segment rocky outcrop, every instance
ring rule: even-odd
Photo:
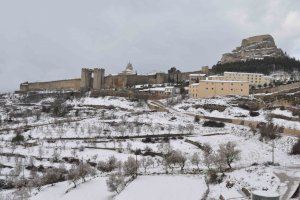
[[[285,56],[285,55],[281,49],[277,48],[277,47],[273,38],[271,35],[258,35],[260,36],[255,36],[244,39],[243,39],[240,47],[238,47],[230,53],[224,53],[222,57],[220,62],[221,64],[233,62],[244,61],[254,59],[262,59],[265,57],[280,57]]]

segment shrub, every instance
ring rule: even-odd
[[[112,173],[114,174],[110,174],[108,178],[107,182],[106,182],[109,189],[109,191],[113,192],[117,192],[118,193],[124,188],[125,184],[125,180],[124,176],[120,173]]]
[[[25,138],[24,140],[24,136],[19,133],[17,133],[15,137],[12,138],[12,143],[19,144],[23,142],[24,142]]]
[[[200,116],[199,115],[195,115],[194,120],[194,122],[198,123],[200,120]]]
[[[255,117],[260,115],[260,113],[256,111],[249,111],[249,113],[251,117]]]
[[[137,172],[139,168],[139,162],[132,157],[128,157],[128,158],[123,164],[123,168],[125,175],[129,175],[130,176],[135,177],[137,176]]]
[[[209,120],[211,121],[205,121],[203,125],[203,127],[216,127],[221,128],[225,126],[226,125],[222,122],[220,122]]]
[[[292,148],[291,153],[293,155],[300,155],[300,137],[297,142],[297,143],[294,144]]]
[[[111,156],[108,160],[107,162],[103,161],[100,161],[98,164],[98,168],[97,166],[98,170],[99,170],[103,172],[110,172],[117,168],[120,164],[120,161],[116,161],[118,160],[113,156]]]
[[[258,126],[260,133],[260,140],[267,139],[271,140],[280,137],[280,132],[282,132],[282,128],[281,128],[277,126],[272,123],[260,123]]]
[[[217,174],[219,173],[215,170],[211,169],[212,170],[208,170],[207,175],[208,179],[208,183],[214,184],[218,184],[222,182],[222,177]]]

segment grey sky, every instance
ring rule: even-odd
[[[20,82],[29,81],[41,81],[80,77],[80,68],[85,67],[106,67],[106,73],[116,73],[123,69],[130,59],[138,73],[146,73],[156,71],[165,71],[174,65],[183,71],[199,69],[203,65],[213,65],[221,58],[221,54],[230,51],[241,43],[241,39],[254,35],[270,33],[274,36],[277,45],[293,57],[300,58],[300,1],[296,0],[204,0],[90,0],[44,0],[0,0],[0,91],[17,90]]]

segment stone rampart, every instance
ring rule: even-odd
[[[80,90],[80,85],[81,79],[79,78],[80,79],[75,79],[61,80],[44,82],[22,83],[20,86],[20,90],[25,92],[28,91],[47,90]]]

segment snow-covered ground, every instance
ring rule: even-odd
[[[96,164],[100,161],[106,161],[113,155],[117,160],[124,161],[133,156],[140,160],[145,156],[141,155],[135,156],[134,151],[140,150],[145,153],[146,149],[158,154],[152,158],[154,162],[145,174],[143,168],[139,169],[140,176],[126,187],[119,195],[109,191],[106,184],[107,174],[98,171],[99,177],[79,185],[68,193],[64,192],[73,185],[66,181],[50,186],[43,187],[41,191],[33,190],[31,199],[39,200],[46,199],[120,199],[200,199],[206,190],[203,173],[188,176],[198,168],[191,163],[191,158],[194,153],[198,153],[201,161],[200,169],[204,171],[208,169],[203,163],[203,152],[198,148],[186,140],[210,144],[214,152],[218,151],[220,145],[229,142],[235,143],[240,151],[240,159],[232,164],[235,171],[227,172],[222,183],[210,186],[209,198],[216,199],[221,195],[227,198],[240,198],[242,194],[240,190],[244,187],[251,191],[260,190],[277,191],[281,183],[274,173],[279,169],[264,164],[272,159],[272,141],[259,141],[259,134],[253,132],[249,127],[231,124],[226,124],[224,128],[203,127],[203,119],[198,123],[194,122],[194,117],[184,113],[200,114],[209,116],[247,119],[255,121],[266,121],[267,114],[271,113],[288,117],[294,117],[289,110],[276,109],[269,111],[261,109],[258,117],[251,117],[248,110],[243,109],[231,103],[234,98],[218,98],[199,100],[188,99],[174,106],[178,112],[151,112],[146,103],[132,101],[122,98],[115,97],[95,98],[87,97],[79,99],[71,99],[64,103],[72,109],[63,117],[56,117],[47,112],[42,112],[39,117],[34,115],[12,117],[12,122],[8,122],[8,118],[14,109],[21,113],[27,110],[37,111],[44,105],[53,103],[56,99],[46,98],[32,105],[21,104],[20,95],[7,95],[4,100],[5,105],[0,107],[0,115],[3,122],[0,129],[4,129],[0,136],[0,164],[5,165],[0,171],[0,180],[13,173],[17,165],[23,166],[19,176],[31,177],[31,172],[25,168],[32,163],[36,166],[51,167],[59,167],[63,165],[66,169],[70,169],[73,165],[63,159],[71,157]],[[292,147],[296,142],[297,138],[284,135],[274,141],[275,146],[274,150],[275,162],[280,164],[280,170],[286,168],[291,169],[287,173],[295,175],[295,167],[300,166],[300,156],[289,154]],[[185,169],[186,174],[181,174],[180,169],[176,168],[173,175],[166,175],[162,162],[163,158],[157,155],[164,153],[166,147],[181,151],[187,158]],[[21,132],[27,145],[16,145],[11,142],[16,135],[17,130],[7,130],[7,128],[23,127],[30,124],[32,127]],[[227,106],[224,111],[208,111],[202,108],[194,108],[193,105],[200,105],[213,104]],[[298,127],[300,122],[274,118],[272,122],[287,127]],[[58,155],[58,163],[52,160],[54,154]],[[13,192],[9,190],[2,190],[0,195]],[[145,141],[146,136],[154,138],[149,142]],[[234,183],[232,187],[228,188],[227,182]],[[42,176],[42,171],[37,173]]]
[[[195,176],[191,175],[189,176],[179,175],[175,176],[167,175],[156,175],[154,176],[143,176],[139,177],[133,182],[123,191],[114,199],[119,200],[142,200],[140,199],[147,200],[167,200],[165,199],[180,200],[185,199],[189,200],[196,199],[201,199],[207,188],[203,176]]]

